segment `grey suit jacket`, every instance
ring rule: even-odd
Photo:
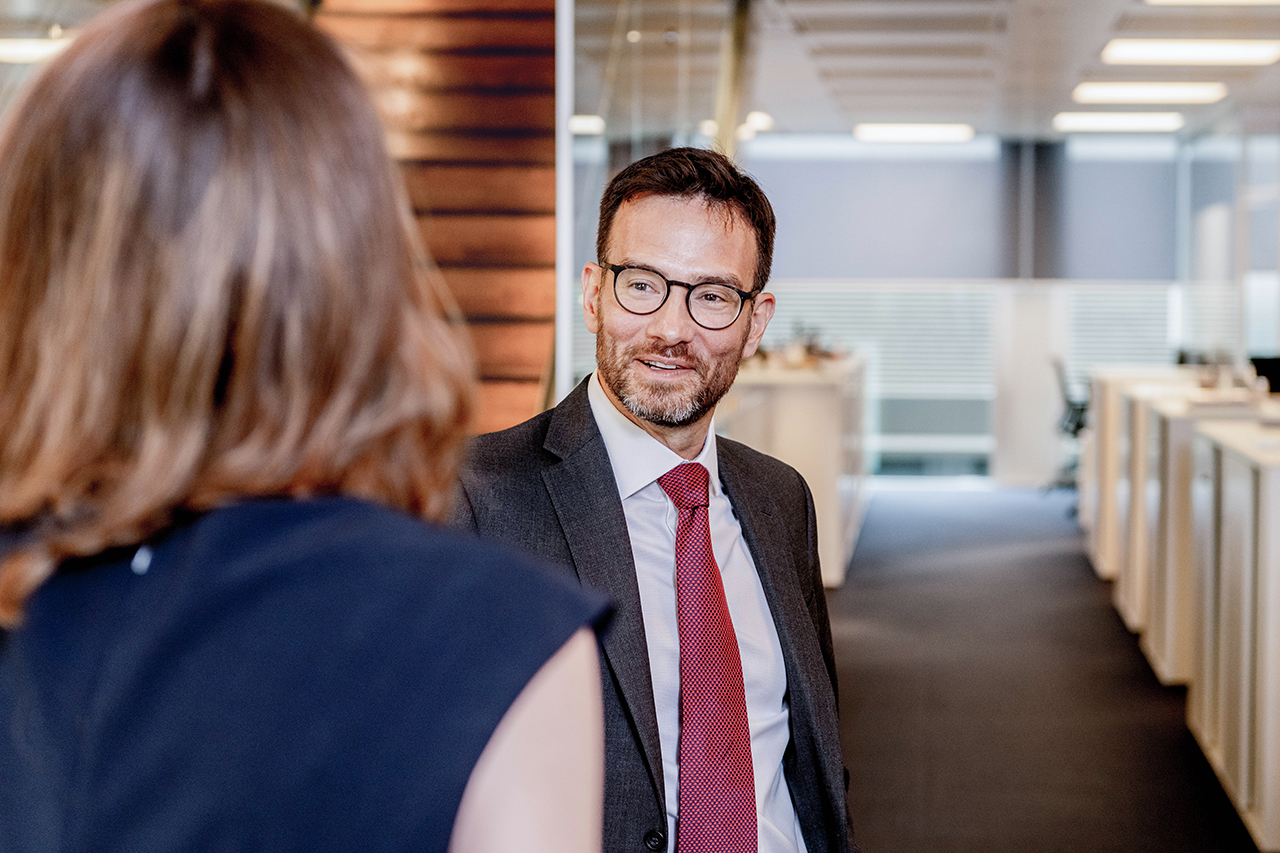
[[[664,792],[657,723],[639,592],[625,518],[606,448],[589,406],[585,381],[554,409],[510,429],[475,438],[462,478],[454,522],[477,533],[518,547],[574,572],[582,584],[610,595],[617,611],[602,643],[606,748],[604,850],[608,853],[648,853],[667,849]],[[787,672],[791,735],[783,766],[809,853],[843,853],[854,850],[846,801],[847,775],[844,770],[837,721],[835,668],[829,622],[818,562],[815,516],[811,495],[801,476],[783,463],[722,437],[717,448],[721,480],[738,517],[776,624]]]

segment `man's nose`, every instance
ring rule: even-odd
[[[678,285],[672,285],[666,300],[659,310],[650,315],[649,331],[650,335],[667,343],[672,344],[690,340],[698,327],[689,312],[687,298],[688,290]]]

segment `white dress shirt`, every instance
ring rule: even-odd
[[[668,852],[675,852],[678,803],[679,684],[679,650],[675,581],[675,540],[678,512],[656,480],[685,460],[630,421],[610,401],[595,375],[588,386],[589,403],[607,449],[623,506],[637,574],[659,732],[668,825]],[[709,469],[709,518],[713,551],[720,573],[742,663],[756,797],[760,853],[806,853],[781,761],[790,737],[784,660],[772,614],[738,522],[718,476],[714,424],[700,454],[694,461]]]

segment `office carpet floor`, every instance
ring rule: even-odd
[[[829,595],[839,672],[843,740],[852,776],[850,795],[856,835],[865,853],[1257,853],[1251,840],[1184,723],[1185,690],[1160,686],[1110,602],[1111,585],[1096,578],[1085,555],[1083,535],[1067,511],[1075,495],[1024,490],[985,491],[882,491],[874,494],[845,585]]]

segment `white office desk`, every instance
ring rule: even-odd
[[[830,588],[842,585],[866,508],[865,479],[865,359],[851,356],[797,369],[748,361],[740,371],[732,389],[717,408],[717,431],[781,460],[798,470],[805,478],[813,494],[817,515],[820,559],[824,584]]]
[[[1085,439],[1087,453],[1082,454],[1081,464],[1088,467],[1081,471],[1081,521],[1086,530],[1089,554],[1095,572],[1102,578],[1114,579],[1118,573],[1122,547],[1121,511],[1127,512],[1129,501],[1128,464],[1128,418],[1121,403],[1121,392],[1129,386],[1137,383],[1198,384],[1200,373],[1194,368],[1168,365],[1164,366],[1112,366],[1096,368],[1090,373],[1089,434]]]
[[[1150,607],[1150,581],[1161,492],[1161,462],[1159,441],[1153,437],[1153,404],[1164,399],[1182,399],[1201,416],[1226,415],[1237,417],[1256,417],[1260,395],[1243,388],[1201,388],[1197,382],[1143,382],[1127,384],[1120,389],[1122,424],[1125,430],[1118,445],[1120,467],[1117,482],[1117,529],[1119,537],[1113,599],[1125,625],[1135,633],[1146,632]]]
[[[1280,404],[1260,401],[1246,391],[1235,389],[1190,389],[1176,396],[1164,396],[1142,402],[1146,409],[1146,501],[1144,505],[1146,541],[1141,554],[1131,564],[1145,566],[1147,575],[1144,582],[1146,619],[1140,644],[1159,680],[1165,684],[1185,684],[1192,675],[1195,643],[1196,598],[1192,502],[1193,440],[1197,423],[1202,421],[1252,419],[1258,416],[1262,407],[1280,413]]]
[[[1196,663],[1188,689],[1188,723],[1261,851],[1280,851],[1280,428],[1240,421],[1200,423],[1196,429],[1193,509],[1199,557],[1196,562],[1200,612]]]

